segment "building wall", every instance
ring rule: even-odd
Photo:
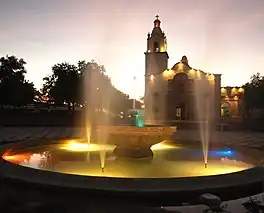
[[[167,60],[168,58],[167,53],[146,53],[146,60],[147,62],[145,78],[145,98],[144,100],[146,113],[145,111],[146,121],[147,123],[152,121],[152,124],[155,119],[155,123],[156,123],[165,119],[165,111],[166,103],[167,83],[163,78],[162,73],[162,71],[167,69]]]
[[[215,119],[213,119],[217,122],[221,116],[221,74],[215,74],[215,101],[214,99],[215,106],[214,104],[215,112]]]
[[[222,87],[221,90],[221,117],[228,117],[241,119],[244,115],[244,89],[241,87]]]
[[[208,119],[213,120],[216,118],[220,118],[220,101],[221,103],[220,88],[221,76],[219,75],[210,74],[194,69],[189,66],[187,57],[183,56],[181,61],[173,66],[173,68],[164,72],[164,77],[165,75],[169,82],[168,94],[169,92],[167,103],[168,107],[168,113],[167,120],[176,120],[178,119],[191,121]],[[184,88],[181,92],[181,86],[176,86],[181,84],[180,81],[177,83],[177,76],[185,75]],[[181,116],[176,116],[176,110],[178,113],[179,108],[183,108]],[[216,106],[218,102],[219,106],[217,108]],[[205,111],[202,109],[208,109]]]
[[[168,63],[168,55],[166,51],[167,46],[166,45],[166,36],[162,31],[160,27],[160,22],[157,18],[154,22],[154,26],[151,34],[148,34],[147,45],[147,50],[145,53],[145,94],[144,98],[145,110],[145,124],[152,124],[163,123],[165,118],[166,98],[167,89],[166,84],[162,76],[162,72],[167,69]]]
[[[221,95],[220,91],[221,75],[216,75],[205,73],[201,71],[190,68],[188,64],[183,64],[179,63],[171,69],[164,70],[158,74],[151,74],[146,83],[146,95],[145,100],[150,109],[146,111],[148,112],[152,111],[153,116],[149,116],[156,122],[153,123],[163,123],[169,120],[175,120],[179,119],[184,120],[203,120],[208,115],[211,121],[220,118]],[[179,115],[179,110],[181,111],[180,116],[177,116],[177,112]],[[201,111],[206,108],[208,111]]]

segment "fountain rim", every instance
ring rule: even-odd
[[[209,176],[189,177],[159,178],[130,178],[108,177],[85,176],[45,171],[18,165],[7,161],[1,157],[0,176],[5,180],[14,181],[19,183],[36,184],[45,187],[56,187],[81,190],[90,190],[120,192],[133,192],[137,193],[160,192],[188,192],[208,190],[210,189],[214,190],[226,188],[242,187],[246,185],[251,185],[257,183],[263,183],[264,167],[260,166],[253,167],[245,170],[232,173]],[[39,145],[39,140],[28,140],[23,142],[23,146],[21,143],[1,145],[0,150],[1,156],[10,148],[17,146],[27,147],[27,145],[34,146]]]

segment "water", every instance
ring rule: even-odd
[[[102,75],[101,71],[102,71],[100,67],[94,63],[88,63],[86,68],[84,72],[84,80],[83,97],[86,103],[85,110],[86,117],[85,121],[86,127],[86,135],[87,143],[90,144],[92,140],[96,140],[99,144],[104,145],[106,143],[108,136],[106,132],[98,131],[98,125],[109,125],[109,115],[110,103],[112,95],[110,86],[106,77]],[[101,149],[100,154],[100,168],[104,168],[105,164],[105,151]],[[90,159],[90,154],[87,152],[87,159]]]
[[[197,114],[196,116],[199,122],[199,127],[202,146],[202,149],[204,158],[204,162],[207,166],[208,160],[208,155],[210,136],[210,127],[214,125],[213,122],[214,116],[214,108],[215,106],[213,105],[214,101],[214,87],[210,84],[213,82],[210,82],[207,78],[207,77],[202,75],[198,81],[198,79],[194,81],[194,91],[196,103]]]
[[[109,131],[99,131],[99,126],[103,125],[109,128],[109,112],[112,96],[110,91],[112,91],[107,80],[102,74],[99,66],[93,63],[89,63],[86,68],[85,72],[84,93],[84,98],[86,102],[86,139],[88,144],[97,143],[103,147],[108,140],[109,135]],[[196,101],[197,113],[196,115],[200,124],[200,128],[201,142],[203,154],[203,160],[201,164],[207,165],[208,161],[208,155],[210,135],[210,127],[214,125],[212,123],[214,116],[214,90],[212,86],[212,81],[208,80],[209,76],[201,74],[199,80],[194,81],[194,92]],[[108,152],[101,148],[98,152],[100,161],[100,165],[99,169],[104,170],[106,162],[109,163],[106,159]],[[150,100],[150,106],[148,106],[147,113],[145,121],[153,120],[152,104],[152,100]],[[86,157],[87,161],[90,161],[91,156],[90,152],[87,152]],[[154,79],[150,79],[150,85]],[[157,161],[153,160],[152,164]],[[190,164],[185,162],[185,165]],[[133,101],[133,108],[135,106]],[[159,167],[161,165],[155,165]],[[163,166],[169,166],[168,164]]]
[[[244,170],[253,167],[251,163],[244,159],[243,156],[234,150],[218,149],[208,151],[208,157],[210,160],[210,166],[206,169],[202,160],[203,155],[198,147],[189,147],[166,141],[164,141],[151,147],[152,151],[154,152],[154,156],[152,160],[122,160],[115,157],[113,153],[114,145],[81,143],[77,141],[69,140],[67,143],[44,145],[28,148],[21,148],[13,151],[14,153],[9,153],[4,156],[5,159],[13,163],[23,166],[47,171],[88,176],[105,176],[112,177],[135,178],[160,178],[181,177],[202,176],[224,174]],[[104,161],[106,164],[104,168],[104,173],[101,172],[101,156],[102,150],[104,153]],[[87,159],[87,152],[90,156],[89,162]]]

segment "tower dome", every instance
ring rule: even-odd
[[[154,21],[154,25],[151,35],[155,35],[156,34],[161,36],[165,36],[165,35],[162,31],[160,26],[161,22],[158,15],[156,15],[156,19]]]
[[[186,71],[192,69],[189,65],[188,62],[187,56],[183,55],[179,63],[178,61],[171,69],[177,71],[175,70],[181,69],[179,70]]]
[[[160,27],[161,22],[159,18],[159,15],[156,15],[156,19],[154,21],[154,28],[156,28]]]
[[[182,56],[181,62],[187,65],[188,65],[188,61],[187,56],[183,55],[185,56]]]

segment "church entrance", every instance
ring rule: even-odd
[[[171,120],[185,120],[187,119],[186,115],[186,111],[188,104],[188,76],[184,73],[177,73],[172,80],[169,80],[168,85],[168,95],[167,99],[168,113],[168,119]]]
[[[181,105],[176,106],[176,120],[185,120],[185,105],[183,104],[179,104]]]

